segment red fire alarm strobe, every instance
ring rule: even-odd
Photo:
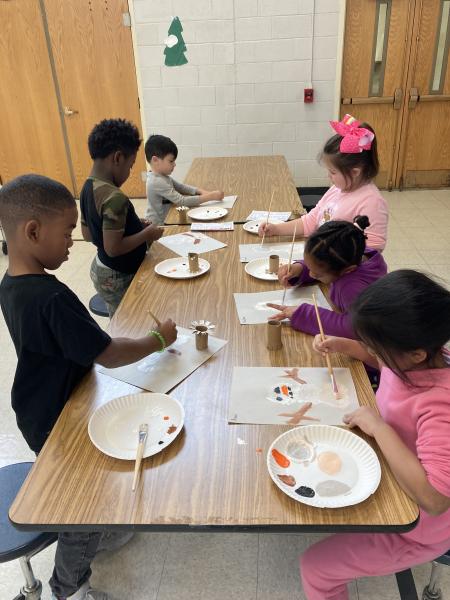
[[[304,91],[304,103],[312,103],[314,99],[314,92],[313,88],[305,88]]]

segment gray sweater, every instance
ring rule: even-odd
[[[145,218],[150,220],[154,224],[162,226],[172,203],[176,206],[188,206],[190,207],[199,205],[198,197],[198,192],[196,188],[185,184],[180,183],[170,177],[152,172],[147,173],[146,191],[148,203],[146,211]]]

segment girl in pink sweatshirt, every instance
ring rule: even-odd
[[[341,352],[381,367],[381,383],[376,397],[379,413],[370,407],[361,407],[344,418],[350,427],[357,427],[376,440],[400,486],[419,505],[420,517],[416,528],[406,533],[336,534],[310,547],[301,557],[300,564],[304,592],[308,600],[348,600],[347,583],[359,577],[388,575],[431,560],[447,552],[450,546],[450,354],[443,348],[450,338],[450,292],[423,274],[412,270],[401,270],[390,273],[366,289],[359,297],[352,310],[353,326],[364,344],[341,338],[327,338],[323,343],[316,337],[315,348],[321,352]]]
[[[324,330],[327,334],[349,338],[355,338],[349,311],[351,305],[358,295],[372,283],[387,273],[387,266],[380,252],[366,247],[366,239],[365,230],[371,226],[367,217],[357,215],[352,223],[345,221],[330,221],[322,225],[306,242],[303,260],[294,262],[287,273],[288,265],[283,265],[278,272],[281,285],[305,285],[320,282],[330,285],[329,290],[330,299],[339,312],[323,308],[319,308]],[[268,317],[272,320],[290,319],[293,328],[310,334],[320,333],[314,306],[308,303],[302,303],[298,307],[267,304],[280,311],[277,315]]]
[[[296,236],[309,236],[328,220],[344,220],[352,222],[356,215],[367,215],[371,224],[367,231],[368,240],[367,244],[370,248],[382,251],[386,245],[388,217],[387,204],[373,181],[379,170],[376,137],[370,125],[356,121],[353,117],[347,114],[341,122],[331,122],[332,127],[339,132],[327,141],[321,154],[321,160],[333,185],[324,195],[313,210],[298,219],[278,224],[262,223],[258,230],[259,236],[292,235],[296,226]]]

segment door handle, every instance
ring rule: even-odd
[[[414,109],[416,106],[419,100],[419,95],[418,88],[414,87],[410,89],[409,96],[409,103],[408,105],[409,109]]]
[[[78,114],[78,111],[76,110],[74,110],[66,106],[65,108],[64,106],[64,115],[69,116],[70,116],[74,114]]]
[[[400,110],[402,104],[403,96],[403,92],[402,88],[396,88],[394,94],[394,101],[393,106],[395,110]]]

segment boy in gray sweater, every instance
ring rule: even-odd
[[[194,207],[206,202],[216,200],[223,200],[224,194],[221,190],[209,191],[177,182],[170,176],[176,165],[175,161],[178,154],[177,146],[170,138],[160,135],[151,135],[145,145],[145,152],[146,158],[152,170],[147,174],[146,191],[148,202],[145,216],[154,226],[163,224],[171,205]]]

